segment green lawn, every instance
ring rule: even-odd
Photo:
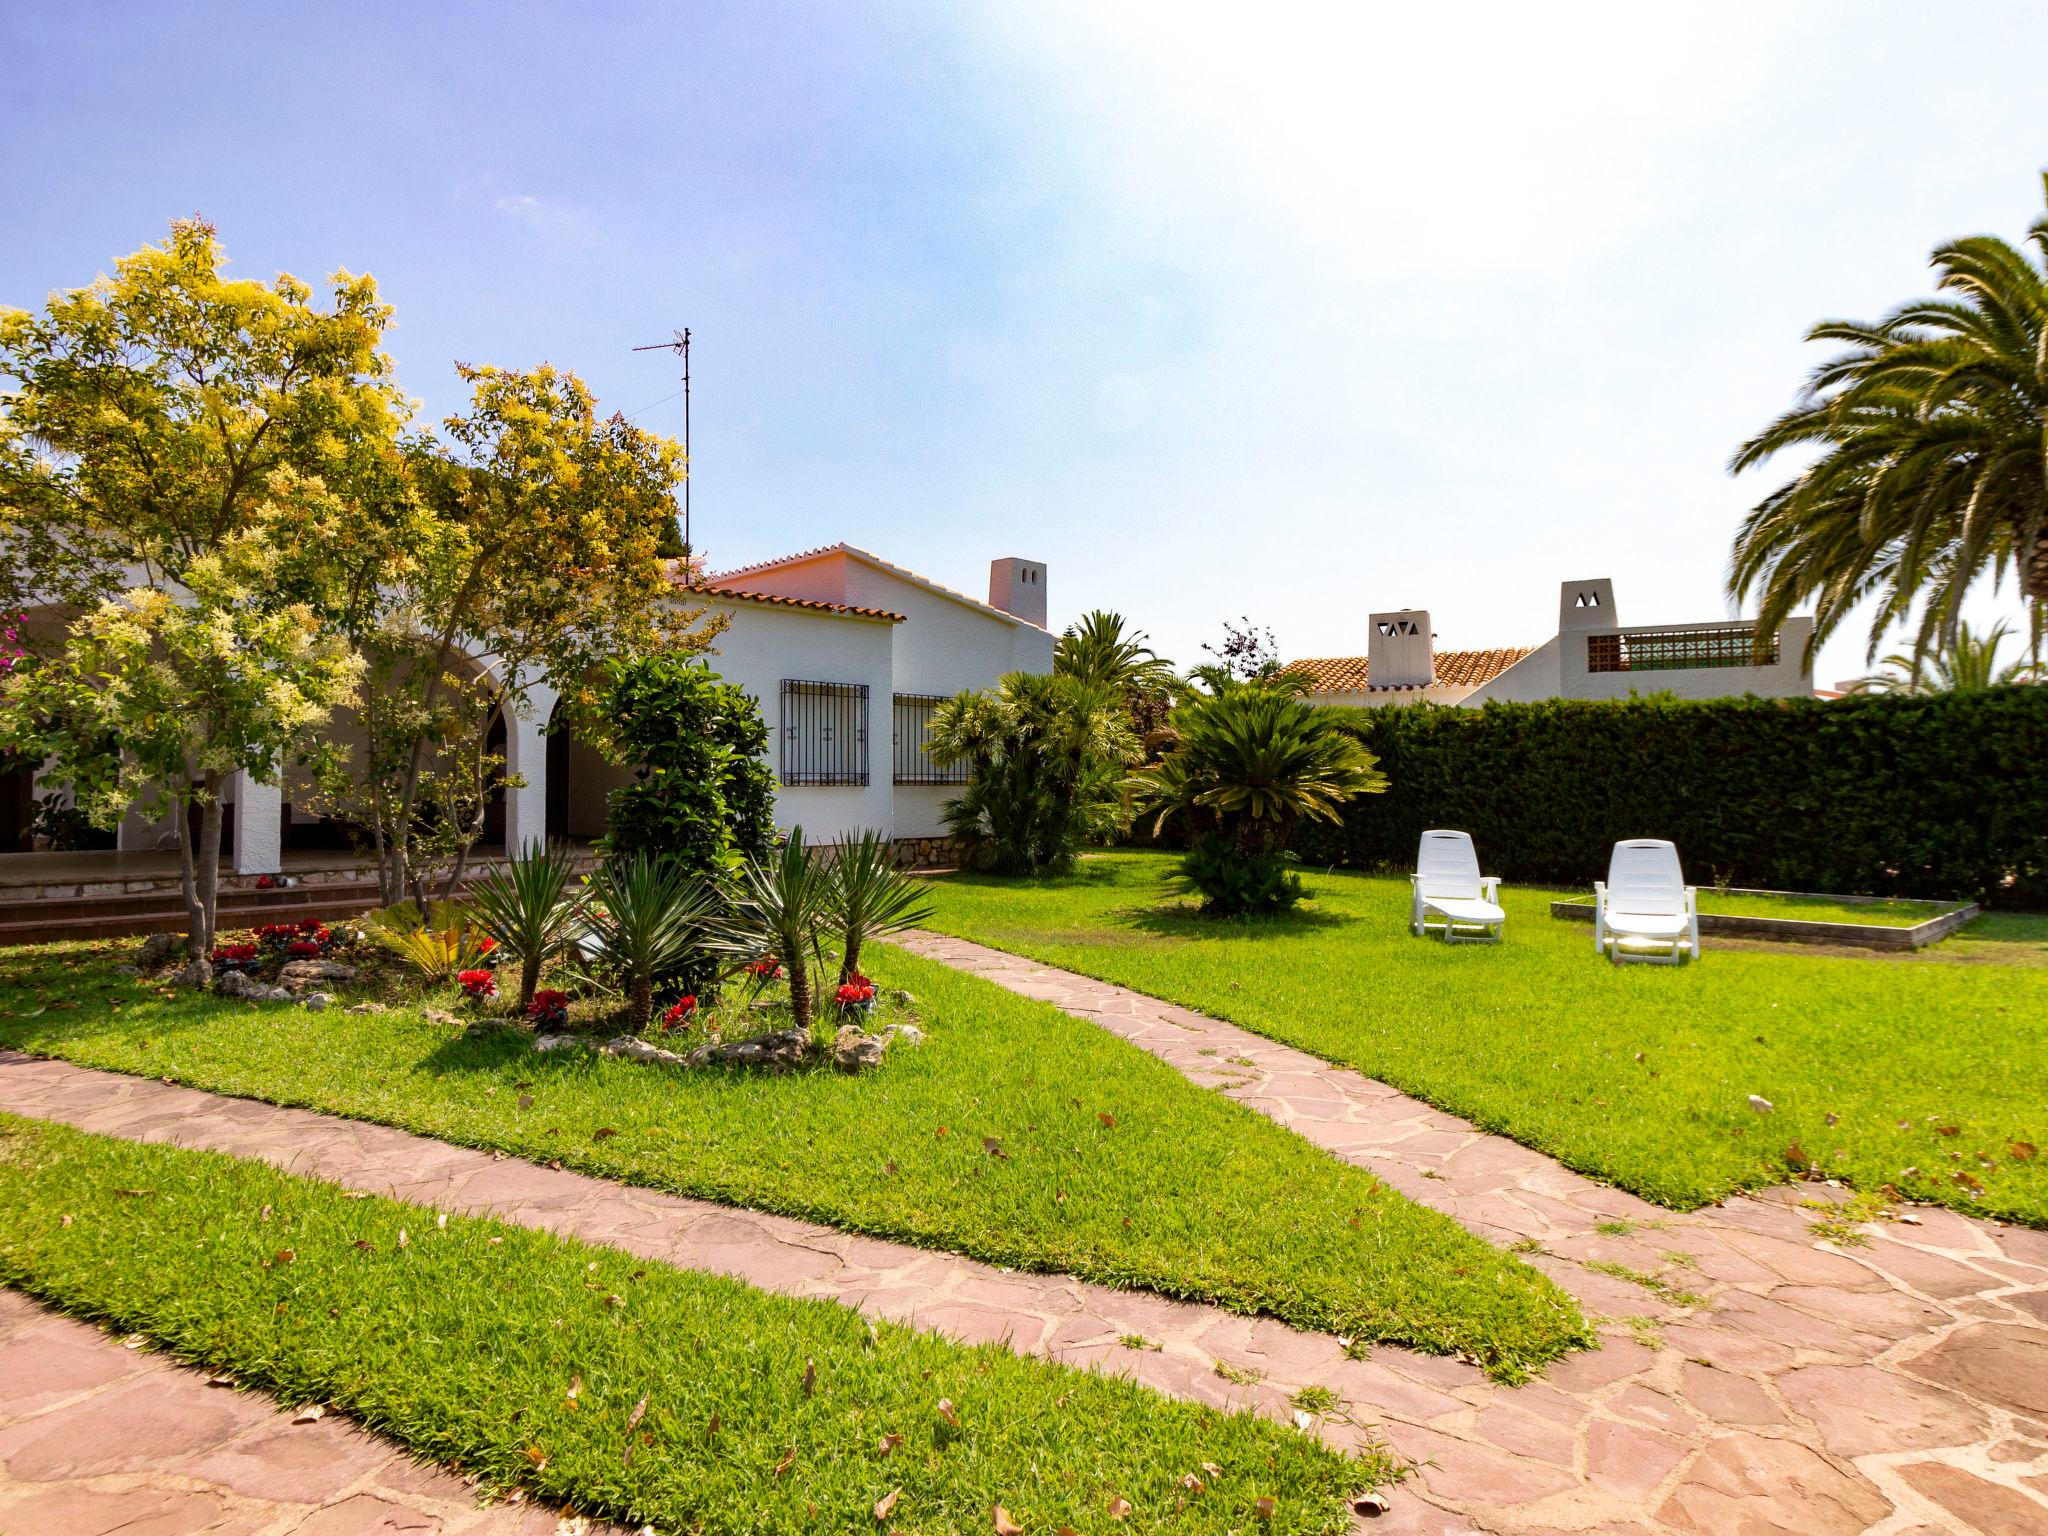
[[[1910,957],[1713,947],[1698,965],[1614,967],[1596,956],[1588,927],[1548,916],[1553,891],[1507,888],[1505,943],[1451,947],[1409,937],[1407,879],[1308,872],[1311,901],[1292,915],[1249,923],[1206,920],[1171,889],[1171,856],[1121,852],[1084,860],[1073,874],[1025,882],[954,876],[932,882],[939,911],[931,926],[1168,998],[1357,1069],[1654,1200],[1682,1209],[1791,1177],[1791,1158],[1804,1158],[1864,1189],[1884,1187],[1980,1213],[2048,1226],[2048,1173],[2032,1149],[2048,1145],[2048,919],[1990,915],[1956,938]],[[1771,1102],[1774,1113],[1752,1109],[1751,1094]]]
[[[333,1187],[224,1155],[141,1145],[0,1115],[0,1278],[65,1310],[144,1335],[186,1360],[297,1404],[333,1404],[432,1459],[453,1462],[499,1491],[518,1485],[597,1514],[675,1531],[988,1530],[997,1503],[1028,1530],[1226,1532],[1254,1529],[1259,1500],[1273,1500],[1272,1531],[1334,1534],[1348,1524],[1343,1498],[1391,1474],[1383,1454],[1349,1460],[1289,1426],[1169,1400],[1128,1382],[864,1319],[838,1304],[790,1299],[543,1233],[379,1199],[353,1199]],[[872,1509],[895,1490],[891,1518],[878,1526]]]
[[[675,1072],[576,1052],[536,1056],[513,1030],[470,1037],[409,1007],[372,1015],[266,1008],[157,989],[111,971],[117,952],[79,946],[11,950],[0,959],[0,1045],[351,1116],[669,1190],[793,1215],[1032,1270],[1059,1272],[1270,1314],[1305,1328],[1471,1355],[1508,1380],[1590,1340],[1571,1298],[1535,1271],[1342,1162],[1090,1024],[900,951],[876,950],[871,971],[886,985],[910,988],[928,1040],[920,1048],[894,1047],[880,1072],[856,1078],[826,1070],[773,1077],[740,1070]]]
[[[1955,909],[1953,903],[1894,898],[1859,903],[1825,896],[1724,892],[1702,887],[1698,894],[1698,909],[1702,914],[1874,926],[1912,927]],[[1583,890],[1568,898],[1593,907],[1593,893]]]

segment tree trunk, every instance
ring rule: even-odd
[[[638,1036],[645,1031],[652,1017],[653,1011],[652,985],[649,979],[636,977],[630,986],[627,1014],[627,1033]]]
[[[209,771],[203,782],[204,795],[199,841],[195,857],[196,901],[188,901],[188,908],[194,918],[192,933],[194,958],[210,958],[215,936],[223,814],[221,799],[222,775]]]
[[[187,918],[188,951],[194,960],[210,957],[210,946],[202,947],[201,942],[205,925],[197,878],[196,857],[192,839],[188,800],[181,797],[173,799],[177,821],[177,845],[180,858],[181,891]]]
[[[523,1016],[533,1000],[541,970],[541,956],[537,950],[522,957],[519,1003],[520,1012]]]

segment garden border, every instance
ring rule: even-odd
[[[1911,927],[1736,915],[1699,913],[1698,922],[1701,934],[1780,939],[1798,943],[1840,944],[1889,951],[1918,949],[1946,938],[1983,913],[1979,902],[1964,902]],[[1881,903],[1895,898],[1852,895],[1828,895],[1750,888],[1729,888],[1726,895],[1794,897],[1829,900],[1849,905]],[[1591,923],[1596,912],[1592,900],[1571,899],[1553,900],[1549,907],[1552,918]]]

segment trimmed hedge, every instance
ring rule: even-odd
[[[1354,802],[1341,824],[1299,827],[1294,848],[1310,864],[1410,869],[1421,830],[1458,827],[1473,834],[1487,872],[1526,882],[1582,884],[1603,876],[1611,844],[1625,837],[1657,836],[1677,843],[1692,881],[1826,893],[1982,899],[2005,906],[2048,907],[2048,685],[1920,697],[1862,696],[1831,701],[1746,698],[1691,702],[1661,696],[1613,702],[1556,700],[1480,707],[1390,706],[1364,711],[1364,738],[1392,782],[1389,791]]]

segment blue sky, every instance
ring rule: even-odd
[[[1964,232],[2019,234],[2040,208],[2048,145],[2048,6],[1990,1],[1948,17],[1923,4],[1338,7],[1066,4],[60,5],[23,0],[0,13],[0,184],[7,188],[0,303],[36,304],[198,210],[217,223],[241,272],[369,270],[398,309],[401,378],[430,415],[457,404],[450,360],[573,366],[609,404],[679,432],[672,360],[628,349],[693,328],[696,542],[720,568],[843,537],[975,592],[993,555],[1046,559],[1055,622],[1097,605],[1126,611],[1184,662],[1239,613],[1271,626],[1289,655],[1363,651],[1369,609],[1427,606],[1443,647],[1534,642],[1552,631],[1558,581],[1611,574],[1630,623],[1723,617],[1722,575],[1734,523],[1767,483],[1724,474],[1732,446],[1783,407],[1819,353],[1798,338],[1821,315],[1871,316],[1924,290],[1926,250]],[[1823,654],[1821,681],[1861,671],[1860,637]]]

